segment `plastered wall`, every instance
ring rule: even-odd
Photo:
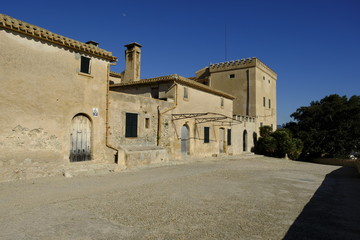
[[[65,163],[69,162],[71,120],[77,114],[87,115],[92,124],[92,158],[99,162],[104,161],[113,162],[113,152],[106,147],[105,136],[107,69],[108,62],[85,54],[84,55],[91,58],[91,74],[79,74],[80,64],[80,54],[73,51],[16,33],[0,29],[0,80],[1,84],[0,93],[0,108],[2,112],[0,119],[1,124],[0,133],[0,162],[4,165],[18,164],[24,161],[40,162]],[[93,109],[98,109],[98,115],[93,117]]]

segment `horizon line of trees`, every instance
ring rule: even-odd
[[[260,137],[255,146],[255,153],[263,154],[268,156],[283,157],[287,154],[289,158],[294,159],[306,160],[320,157],[347,158],[351,152],[360,152],[360,96],[354,95],[349,98],[346,96],[340,96],[336,93],[323,98],[319,101],[312,101],[309,106],[302,106],[290,115],[294,120],[285,124],[283,127],[273,132],[270,126],[265,126],[260,128]]]

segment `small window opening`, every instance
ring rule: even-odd
[[[210,130],[209,132],[210,128],[208,127],[204,127],[204,143],[209,143],[210,141],[210,137],[209,139],[210,135]]]
[[[231,74],[230,73],[229,78],[235,78],[235,74]]]
[[[150,118],[145,118],[145,127],[146,129],[150,128]]]
[[[269,108],[271,108],[271,99],[269,99],[268,102]]]
[[[186,87],[184,87],[184,94],[183,98],[186,99],[188,99],[188,88]]]
[[[263,80],[265,80],[265,76],[263,76]]]
[[[266,104],[266,99],[267,98],[263,97],[263,105],[265,108]]]
[[[90,61],[91,59],[87,57],[83,56],[81,56],[81,61],[80,72],[88,74],[90,74]]]
[[[221,107],[224,107],[224,98],[221,98]]]

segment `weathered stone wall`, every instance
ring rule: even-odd
[[[107,68],[109,62],[89,55],[83,54],[91,59],[91,74],[85,74],[79,73],[80,65],[80,54],[72,50],[37,39],[7,30],[0,29],[0,108],[2,112],[0,119],[1,124],[0,133],[0,161],[2,165],[17,165],[25,162],[56,163],[69,163],[71,121],[76,114],[84,114],[90,119],[92,126],[92,159],[98,162],[104,161],[113,162],[113,152],[106,147],[105,139]],[[93,117],[93,108],[98,108],[98,115]]]
[[[165,161],[169,160],[167,149],[168,146],[161,148],[161,146],[157,146],[158,137],[159,111],[173,107],[173,103],[140,96],[110,91],[109,96],[110,101],[109,116],[109,143],[116,148],[119,149],[119,155],[118,164],[128,167],[132,167]],[[134,113],[138,114],[138,120],[137,137],[125,137],[126,113]],[[146,128],[145,122],[147,117],[149,120],[149,126]],[[164,131],[162,136],[167,137],[167,131]]]
[[[109,132],[109,139],[112,145],[117,146],[125,145],[148,146],[157,146],[158,116],[158,109],[160,110],[174,106],[169,102],[144,97],[111,91],[109,94],[110,98],[109,119],[109,123],[110,127]],[[125,122],[126,118],[124,114],[129,113],[134,113],[138,114],[138,137],[134,138],[125,138]],[[145,128],[145,120],[147,117],[150,121],[149,128]]]

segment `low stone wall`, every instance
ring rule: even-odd
[[[166,162],[170,161],[169,160],[168,153],[166,149],[156,146],[122,146],[122,147],[125,151],[125,160],[124,164],[126,168],[140,167],[141,166],[159,163]]]

